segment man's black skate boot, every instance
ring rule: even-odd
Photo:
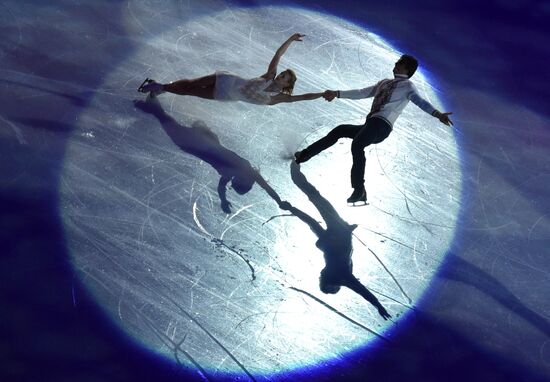
[[[365,188],[363,187],[359,188],[355,188],[351,196],[347,199],[347,203],[350,203],[363,202],[366,204],[367,197]]]

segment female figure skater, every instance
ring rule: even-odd
[[[287,69],[277,75],[277,67],[280,59],[293,41],[302,41],[303,34],[295,33],[282,44],[276,52],[269,65],[266,73],[257,78],[245,79],[225,71],[219,71],[214,74],[194,79],[184,79],[166,84],[161,84],[147,78],[137,90],[144,93],[151,93],[155,95],[166,92],[222,101],[240,101],[262,105],[273,105],[285,102],[293,102],[320,98],[324,93],[309,93],[293,96],[292,94],[296,78],[294,71]]]

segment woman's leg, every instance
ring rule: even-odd
[[[318,154],[322,151],[330,147],[336,143],[339,139],[344,137],[349,138],[353,138],[359,132],[363,125],[339,125],[329,132],[326,136],[315,142],[309,146],[305,149],[296,153],[295,155],[297,163],[301,163],[307,161],[312,157]]]
[[[210,75],[194,79],[183,79],[168,84],[164,84],[162,87],[164,91],[180,95],[194,96],[209,99],[214,99],[214,91],[216,80],[216,74]]]

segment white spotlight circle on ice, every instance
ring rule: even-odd
[[[391,76],[391,69],[400,54],[379,37],[345,20],[301,9],[266,7],[232,9],[194,19],[166,12],[166,28],[161,34],[147,37],[133,56],[108,75],[102,88],[111,90],[98,93],[79,121],[79,130],[68,147],[61,189],[62,214],[71,258],[84,283],[121,328],[151,349],[190,366],[200,366],[209,372],[241,372],[243,366],[251,373],[275,373],[336,358],[366,345],[393,324],[382,320],[375,309],[353,292],[344,289],[335,295],[323,295],[317,285],[323,262],[322,254],[315,246],[316,237],[300,219],[288,216],[274,217],[283,213],[258,185],[243,196],[228,190],[234,213],[228,216],[221,211],[216,191],[219,175],[208,163],[179,149],[164,132],[157,119],[134,108],[135,88],[145,75],[163,82],[206,75],[218,70],[228,70],[248,78],[263,74],[275,50],[292,32],[306,33],[305,41],[294,43],[281,61],[280,70],[291,68],[297,73],[296,94],[321,90],[361,88]],[[344,140],[300,167],[305,176],[349,224],[355,224],[354,273],[380,300],[396,319],[411,309],[428,285],[452,240],[459,207],[460,173],[457,147],[452,131],[411,104],[406,108],[386,142],[367,148],[366,176],[370,205],[362,208],[346,208],[351,161],[350,140]],[[228,103],[164,94],[158,98],[166,110],[186,130],[200,119],[219,139],[221,145],[249,161],[284,199],[324,224],[317,210],[290,179],[288,157],[342,123],[362,124],[372,100],[336,100],[331,103],[320,100],[267,107],[240,103]],[[442,105],[421,70],[412,78],[422,94],[438,107]],[[351,319],[335,314],[315,297]],[[137,24],[135,12],[128,16],[129,25]]]

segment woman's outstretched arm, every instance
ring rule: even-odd
[[[280,103],[291,103],[301,101],[312,100],[317,99],[322,97],[324,93],[307,93],[299,95],[290,95],[281,93],[271,97],[271,102],[270,100],[269,105],[274,105]]]
[[[277,193],[267,182],[256,169],[255,171],[255,180],[261,188],[263,188],[272,199],[279,205],[283,202]]]
[[[293,41],[303,41],[300,39],[306,35],[295,33],[290,37],[279,47],[271,61],[265,74],[261,76],[267,79],[273,79],[277,73],[277,69],[280,59],[285,52]]]
[[[222,210],[226,213],[231,213],[231,203],[227,200],[226,193],[226,187],[231,178],[227,176],[221,176],[218,185],[217,189],[219,198],[220,198],[221,206]]]

